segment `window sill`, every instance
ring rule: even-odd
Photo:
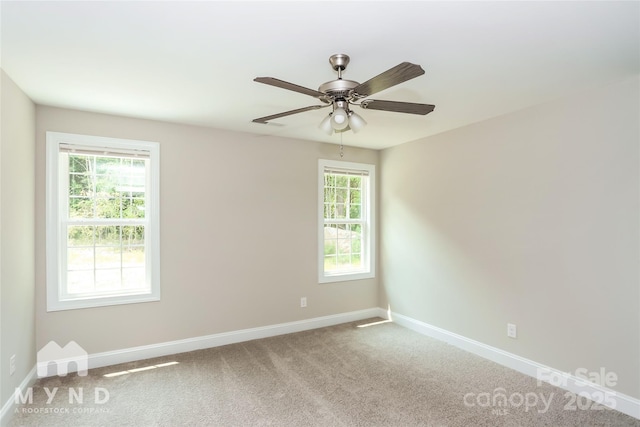
[[[375,278],[375,274],[371,272],[364,273],[349,273],[330,275],[321,276],[318,280],[320,284],[350,281],[358,280],[369,279]]]
[[[160,301],[160,295],[148,294],[127,295],[102,297],[97,298],[95,297],[79,299],[58,300],[58,299],[48,301],[47,308],[48,312],[101,307],[106,306],[141,303],[148,302]]]

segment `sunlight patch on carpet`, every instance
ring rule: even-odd
[[[133,368],[128,370],[120,371],[106,374],[102,375],[109,378],[128,374],[138,372],[159,368],[175,365],[180,363],[176,361],[171,361],[173,362],[168,362],[160,364],[147,366],[138,368]]]
[[[364,324],[360,325],[357,325],[358,328],[362,328],[367,327],[378,325],[392,322],[392,320],[381,320],[383,321],[378,321]]]

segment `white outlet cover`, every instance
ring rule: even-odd
[[[508,323],[507,326],[507,336],[512,338],[516,338],[517,336],[517,328],[515,324],[512,324]]]

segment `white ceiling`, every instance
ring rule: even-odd
[[[334,53],[346,53],[352,58],[343,78],[362,82],[406,60],[424,67],[426,74],[372,96],[376,99],[436,104],[435,112],[425,116],[355,109],[370,124],[358,134],[344,133],[343,144],[379,149],[410,141],[609,83],[640,72],[640,2],[462,2],[398,1],[202,2],[167,1],[112,2],[15,2],[1,1],[1,67],[38,104],[213,127],[251,133],[338,143],[340,136],[326,136],[316,127],[329,109],[311,111],[281,118],[268,125],[252,123],[252,119],[320,103],[315,98],[252,81],[257,76],[271,76],[313,89],[337,77],[327,59]],[[585,108],[608,108],[588,104]]]

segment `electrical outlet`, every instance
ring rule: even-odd
[[[9,366],[10,371],[10,375],[12,375],[15,373],[16,369],[16,356],[15,354],[10,357]]]
[[[511,338],[517,338],[517,328],[515,324],[508,323],[507,326],[507,336]]]
[[[305,308],[303,307],[307,307],[307,298],[305,297],[301,297],[300,302],[300,307]]]

